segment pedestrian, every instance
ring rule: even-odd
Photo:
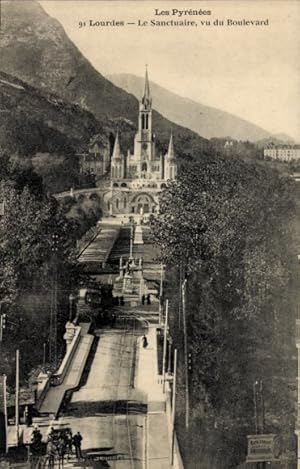
[[[145,303],[145,296],[143,293],[142,297],[142,301],[141,299],[142,302],[142,305],[146,304]]]
[[[30,407],[26,406],[25,407],[24,414],[24,418],[26,426],[29,427],[32,425],[32,420],[31,411]]]
[[[77,459],[78,459],[82,458],[81,445],[82,440],[82,436],[81,436],[80,432],[76,432],[78,433],[73,436],[73,446],[74,444]]]
[[[37,441],[39,441],[40,442],[42,438],[41,435],[40,431],[37,425],[36,424],[32,433],[31,439],[33,443]]]
[[[147,348],[148,345],[148,341],[146,336],[144,335],[142,339],[143,343],[143,348]]]
[[[37,446],[41,446],[40,445],[42,441],[42,435],[39,429],[33,434],[33,443],[37,445]]]
[[[64,435],[61,433],[58,440],[57,445],[57,451],[59,463],[59,467],[62,466],[63,468],[64,464],[64,459],[66,452],[67,449],[66,442]]]
[[[52,439],[55,433],[54,428],[51,426],[49,434],[50,439],[51,437]]]
[[[42,435],[38,427],[35,427],[35,428],[32,434],[31,441],[31,450],[32,454],[36,456],[37,455],[40,453],[42,444]]]
[[[47,457],[48,461],[48,467],[50,468],[54,468],[55,461],[55,457],[57,453],[56,447],[52,439],[50,438],[47,443],[46,452]]]
[[[151,303],[150,294],[148,294],[147,297],[147,305],[150,305]]]
[[[72,436],[72,431],[71,429],[66,432],[66,439],[67,457],[68,461],[70,457],[73,453],[72,446],[73,437]]]
[[[116,321],[116,316],[113,312],[111,319],[111,327],[114,328]]]

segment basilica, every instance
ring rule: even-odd
[[[110,171],[111,169],[110,190],[104,196],[107,211],[110,215],[127,214],[140,214],[155,213],[158,208],[158,195],[165,186],[167,181],[176,179],[177,175],[177,166],[173,143],[173,137],[171,134],[167,153],[163,155],[156,152],[155,138],[152,127],[152,101],[147,70],[146,71],[144,93],[139,105],[138,130],[135,136],[133,155],[129,151],[126,156],[121,152],[118,133],[117,133],[111,158]]]

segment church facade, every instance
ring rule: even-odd
[[[111,215],[126,214],[144,214],[157,212],[158,208],[158,200],[159,194],[166,186],[166,181],[176,179],[177,175],[177,164],[174,150],[173,137],[171,134],[167,153],[158,155],[156,151],[155,138],[152,129],[152,101],[150,90],[148,75],[146,70],[144,94],[139,104],[138,126],[138,130],[135,136],[133,153],[128,152],[127,155],[122,154],[119,142],[119,135],[117,133],[111,158],[111,170],[110,189],[104,196],[105,211]]]

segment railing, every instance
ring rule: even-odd
[[[50,382],[51,374],[47,375],[45,374],[44,376],[42,388],[37,394],[37,398],[36,403],[37,409],[39,409],[43,402],[45,398],[50,386]]]
[[[81,328],[80,326],[76,326],[76,331],[69,348],[65,355],[63,360],[60,366],[58,371],[53,374],[50,379],[50,382],[51,386],[56,386],[62,384],[63,381],[71,363],[80,340],[81,332]]]
[[[296,346],[299,347],[300,347],[300,319],[296,319]]]
[[[100,227],[100,228],[96,225],[86,232],[83,236],[77,243],[76,250],[77,248],[77,257],[79,258],[81,255],[100,233],[102,229],[102,227]]]
[[[167,417],[168,429],[170,445],[170,451],[172,451],[172,410],[171,399],[172,393],[171,389],[170,382],[166,382],[166,413]],[[177,469],[184,469],[184,466],[180,452],[179,446],[176,434],[176,432],[175,431],[174,438],[174,452],[173,467]]]

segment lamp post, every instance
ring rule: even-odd
[[[166,301],[166,310],[164,326],[164,333],[163,352],[163,363],[162,367],[163,381],[163,391],[165,394],[165,384],[166,364],[166,360],[167,346],[167,342],[168,322],[168,298]]]
[[[172,353],[172,349],[173,341],[171,336],[169,336],[168,339],[168,363],[167,372],[169,376],[171,373],[171,369]]]
[[[19,355],[20,357],[18,348],[16,351],[16,380],[15,399],[15,424],[17,443],[17,447],[19,443],[19,393],[20,389],[19,380],[19,362],[20,360]]]
[[[52,274],[51,297],[50,322],[49,339],[49,356],[50,362],[54,362],[56,368],[57,362],[57,306],[58,284],[57,286],[58,270],[58,256],[60,244],[60,238],[57,233],[53,233],[50,241],[51,245],[52,255]]]
[[[171,466],[175,465],[174,464],[174,458],[175,428],[176,408],[176,394],[177,374],[177,349],[175,349],[174,352],[174,364],[173,377],[172,398],[172,413],[171,417],[172,425],[171,430],[172,428],[171,435]]]
[[[72,319],[72,314],[73,310],[72,306],[74,299],[75,301],[75,296],[71,293],[69,296],[69,320],[71,323]]]
[[[255,430],[256,434],[263,434],[264,430],[264,421],[265,417],[264,404],[263,383],[261,379],[255,380],[253,384],[254,404]],[[257,462],[257,469],[266,469],[266,462]]]
[[[130,250],[129,259],[131,260],[133,257],[133,243],[134,229],[133,224],[131,224],[130,233]]]
[[[45,374],[46,364],[46,342],[44,342],[43,345],[43,371]]]
[[[189,385],[188,362],[188,349],[187,330],[186,307],[186,295],[187,279],[185,278],[182,284],[182,311],[183,323],[184,345],[184,361],[185,365],[184,369],[185,375],[185,426],[187,430],[189,427]]]
[[[161,264],[160,281],[159,299],[159,325],[163,324],[162,323],[162,308],[163,288],[163,280],[164,268],[162,262]]]
[[[6,329],[6,324],[7,318],[5,313],[2,313],[2,305],[7,304],[7,301],[3,300],[1,301],[0,302],[0,356],[2,352],[2,348],[3,334],[5,327]]]

